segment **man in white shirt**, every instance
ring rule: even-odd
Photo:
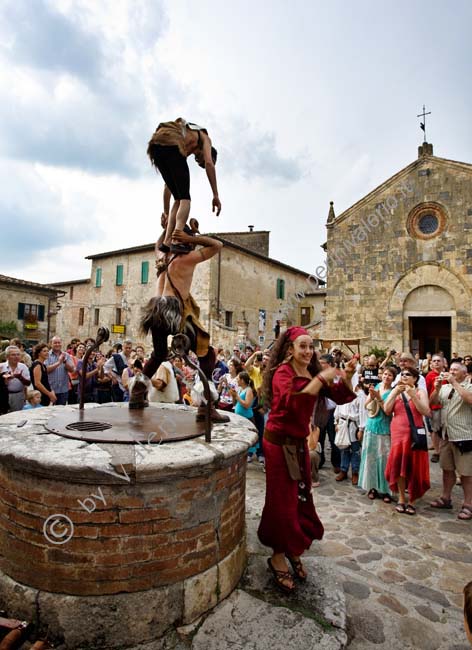
[[[392,384],[392,387],[395,387],[398,383],[401,377],[401,371],[409,369],[414,368],[418,370],[417,366],[417,362],[414,357],[410,352],[403,352],[400,354],[399,361],[400,371]],[[427,393],[427,388],[424,376],[420,374],[418,381],[417,387],[423,390]]]
[[[472,385],[467,378],[467,367],[460,363],[452,363],[449,373],[443,373],[443,378],[438,377],[435,381],[433,391],[430,396],[430,404],[441,404],[444,415],[444,437],[440,442],[440,464],[443,474],[443,491],[441,496],[430,504],[433,508],[444,509],[452,509],[451,494],[456,481],[456,472],[460,475],[464,498],[462,508],[457,518],[461,520],[472,520]],[[449,382],[443,386],[443,380]]]
[[[341,450],[341,462],[340,471],[335,480],[339,482],[347,479],[349,467],[351,466],[351,479],[352,485],[357,485],[360,465],[361,453],[361,443],[362,433],[366,423],[365,403],[366,397],[361,386],[358,384],[355,389],[358,398],[347,404],[337,405],[334,414],[336,430],[341,427],[345,428],[349,442],[349,446]]]
[[[122,379],[122,374],[124,369],[128,367],[133,345],[131,340],[127,339],[123,343],[122,351],[114,353],[106,362],[104,366],[104,372],[112,378],[112,393],[113,401],[118,402],[123,402],[124,390]]]
[[[25,364],[20,362],[21,352],[17,346],[10,345],[5,350],[7,361],[0,364],[0,374],[2,375],[8,391],[9,412],[22,410],[25,403],[25,387],[29,386],[31,382],[28,368]]]
[[[149,401],[153,402],[176,403],[179,399],[180,396],[177,381],[174,373],[173,366],[170,361],[163,361],[160,365],[154,376],[150,379],[153,387],[149,396]]]

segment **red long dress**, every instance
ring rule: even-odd
[[[385,471],[385,477],[392,491],[397,493],[398,489],[397,482],[399,477],[405,477],[410,501],[414,501],[421,497],[430,488],[429,457],[427,451],[411,450],[411,444],[410,427],[404,403],[400,395],[395,400],[393,411],[393,416],[390,427],[391,435],[391,447]],[[409,404],[415,425],[419,428],[424,427],[422,416],[416,408],[413,402],[409,400]]]
[[[309,422],[318,396],[300,392],[310,382],[308,378],[298,377],[290,364],[285,362],[275,371],[272,382],[272,398],[271,409],[266,429],[271,432],[304,440],[302,480],[305,485],[303,492],[306,500],[299,499],[299,481],[291,479],[287,468],[282,446],[270,442],[264,438],[263,443],[266,474],[266,490],[265,503],[258,531],[258,537],[262,544],[272,548],[275,553],[284,553],[290,556],[299,556],[310,547],[313,540],[322,538],[324,530],[315,508],[311,491],[311,470],[307,439],[309,432]],[[322,392],[337,403],[345,403],[355,400],[356,396],[341,382],[326,389]]]

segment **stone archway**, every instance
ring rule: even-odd
[[[437,263],[430,262],[417,265],[409,270],[406,274],[397,281],[390,299],[388,312],[392,330],[392,339],[405,350],[410,349],[411,339],[411,318],[422,317],[451,318],[451,345],[454,350],[457,346],[457,331],[467,331],[471,325],[471,299],[470,292],[460,276]]]
[[[408,337],[408,348],[414,354],[418,353],[423,359],[428,351],[432,354],[442,351],[446,357],[450,359],[453,328],[456,324],[456,306],[452,295],[442,287],[431,285],[424,285],[415,289],[408,294],[403,306],[403,331],[404,340]]]

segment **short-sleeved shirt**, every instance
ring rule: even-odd
[[[254,385],[255,390],[258,391],[260,387],[261,387],[263,382],[263,378],[262,373],[260,367],[252,366],[248,372],[249,375]]]
[[[122,372],[128,365],[128,360],[124,353],[122,352],[111,356],[106,362],[104,366],[104,372],[115,377],[118,382],[118,384],[122,391],[125,390],[122,383]],[[119,357],[117,356],[121,357],[122,363],[122,367],[120,368],[117,367],[117,361],[115,357]]]
[[[426,384],[427,388],[428,396],[430,396],[434,390],[434,384],[436,380],[441,374],[435,371],[436,370],[431,370],[425,377]],[[441,406],[439,403],[430,405],[431,410],[440,410]]]
[[[161,363],[153,378],[154,379],[159,379],[167,385],[165,387],[161,392],[154,388],[149,396],[149,400],[153,402],[161,402],[174,403],[179,400],[179,390],[171,362],[166,361]]]
[[[92,375],[92,376],[85,379],[85,393],[91,393],[95,387],[96,383],[96,375]],[[78,386],[78,393],[81,394],[80,389],[82,381],[80,376],[83,370],[83,359],[79,359],[77,363],[76,370],[79,375],[80,380]],[[86,374],[96,369],[97,365],[93,362],[87,364]]]
[[[439,393],[439,400],[443,409],[443,413],[445,418],[445,426],[448,437],[451,441],[459,441],[472,440],[472,405],[465,402],[451,384],[447,384],[442,386]],[[472,384],[466,379],[459,385],[468,392],[472,394]]]
[[[8,362],[0,363],[0,374],[7,373],[16,373],[20,372],[22,377],[26,380],[30,381],[30,375],[28,367],[23,363],[19,362],[15,370],[11,369]],[[18,393],[24,391],[25,386],[19,378],[13,378],[5,382],[9,393]]]
[[[64,353],[62,352],[57,355],[51,350],[45,363],[46,367],[57,363],[61,354],[65,355],[64,363],[48,374],[49,382],[51,388],[56,394],[69,392],[69,378],[65,363],[73,364],[71,357],[68,353]]]

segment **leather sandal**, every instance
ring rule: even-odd
[[[276,586],[283,592],[287,594],[291,594],[295,589],[295,585],[292,576],[289,571],[283,571],[275,569],[272,563],[271,558],[267,558],[267,564],[269,569],[273,575],[275,582]],[[291,580],[293,586],[290,586],[283,581]]]
[[[438,509],[452,509],[452,503],[451,499],[447,500],[441,496],[437,498],[437,499],[430,503],[430,507]]]
[[[374,499],[378,498],[379,494],[377,490],[373,488],[369,490],[368,495],[367,495],[370,500],[374,500]]]
[[[469,506],[463,505],[457,517],[459,520],[464,521],[472,520],[472,506]]]
[[[294,572],[294,577],[301,581],[305,581],[307,578],[307,574],[303,566],[302,562],[300,558],[296,559],[287,555],[287,559],[291,565]]]

